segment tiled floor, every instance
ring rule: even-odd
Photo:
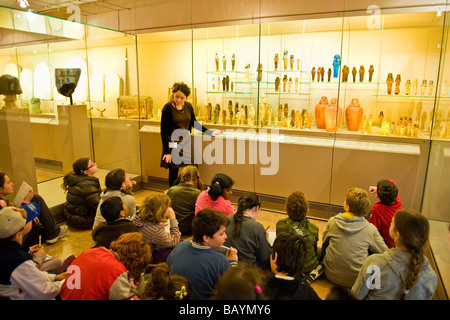
[[[81,230],[70,227],[68,235],[60,240],[56,243],[51,245],[46,245],[45,248],[48,255],[57,257],[63,260],[68,256],[72,254],[76,256],[86,249],[91,248],[94,244],[91,234],[91,230]],[[265,228],[269,227],[269,230],[275,230],[276,222],[281,219],[286,217],[287,215],[269,211],[261,210],[257,219]],[[312,283],[312,287],[323,300],[325,298],[333,285],[325,279],[319,279]],[[150,190],[141,189],[134,194],[137,204],[139,206]],[[318,226],[320,238],[326,225],[326,221],[312,220]],[[322,244],[319,240],[319,246]]]

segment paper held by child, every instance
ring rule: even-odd
[[[33,188],[28,184],[24,181],[25,182],[22,182],[21,186],[15,197],[13,202],[16,207],[20,207],[23,202],[24,199]]]

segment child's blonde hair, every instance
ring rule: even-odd
[[[164,216],[164,214],[168,208],[170,204],[170,197],[164,193],[155,192],[151,192],[145,199],[143,204],[140,207],[139,212],[139,216],[143,221],[155,223],[159,223],[164,222],[167,220]]]
[[[180,182],[183,183],[191,181],[197,180],[197,185],[196,187],[200,190],[204,191],[204,186],[200,179],[199,171],[197,167],[193,165],[190,165],[182,168],[180,175]]]
[[[371,203],[369,195],[365,190],[358,188],[354,187],[349,189],[346,194],[345,201],[348,206],[351,213],[356,216],[367,216],[371,208]]]

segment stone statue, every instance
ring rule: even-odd
[[[17,99],[17,94],[22,94],[22,91],[19,80],[18,78],[9,74],[3,74],[0,78],[0,94],[6,95],[4,99],[5,104],[4,109],[13,109],[18,108],[15,103]]]

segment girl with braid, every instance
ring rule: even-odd
[[[432,298],[437,286],[437,277],[423,251],[429,236],[429,221],[420,213],[410,209],[397,211],[393,219],[390,228],[390,235],[395,243],[395,247],[388,250],[383,253],[369,256],[364,262],[360,272],[351,291],[361,299],[384,300],[428,300]]]
[[[250,266],[254,266],[263,268],[269,264],[271,251],[266,232],[262,224],[256,221],[261,203],[260,198],[254,193],[246,193],[239,198],[238,203],[238,208],[235,214],[228,216],[229,224],[226,229],[227,238],[224,245],[230,247],[235,247],[238,251],[239,263],[245,263]]]

